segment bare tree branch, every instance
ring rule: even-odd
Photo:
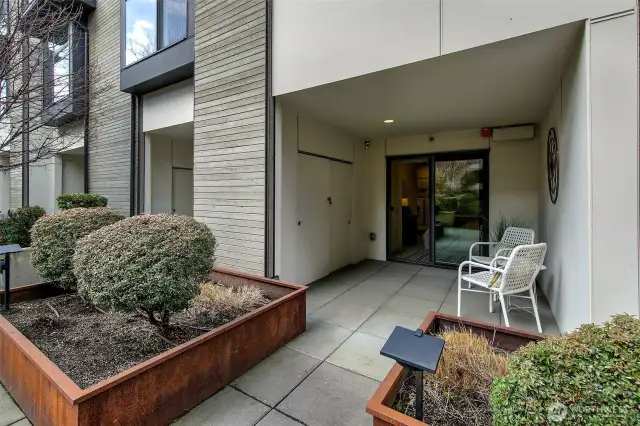
[[[26,163],[35,163],[81,144],[84,132],[78,131],[84,125],[85,107],[90,96],[98,96],[108,90],[107,85],[101,82],[99,71],[95,65],[85,64],[86,28],[83,22],[81,8],[70,1],[54,0],[0,0],[0,152],[10,153],[10,162],[3,169],[22,166]],[[29,147],[23,147],[23,135],[29,135]],[[92,118],[91,127],[97,126],[97,121]]]

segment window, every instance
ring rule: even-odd
[[[49,105],[57,103],[64,100],[69,97],[71,88],[72,67],[71,44],[73,25],[69,25],[66,31],[62,31],[57,37],[47,43],[47,48],[45,64],[45,103]]]
[[[5,36],[8,34],[9,20],[9,0],[0,0],[0,34]]]
[[[125,37],[125,64],[129,65],[146,57],[160,50],[184,39],[187,35],[187,0],[126,0]]]
[[[3,79],[1,80],[0,81],[0,118],[3,117],[3,116],[6,111],[8,105],[7,104],[9,101],[8,88],[8,84],[7,80]]]

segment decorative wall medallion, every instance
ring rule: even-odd
[[[559,160],[558,143],[555,128],[551,128],[548,133],[547,148],[547,168],[549,192],[550,198],[552,203],[555,204],[558,198],[559,184]]]

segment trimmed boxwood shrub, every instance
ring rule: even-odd
[[[82,207],[86,208],[99,207],[106,207],[108,201],[106,197],[97,194],[79,193],[68,193],[62,194],[57,198],[57,204],[58,208],[63,210]]]
[[[30,230],[38,219],[45,215],[45,211],[42,207],[36,206],[29,206],[20,208],[14,211],[9,211],[7,218],[0,220],[0,244],[18,244],[22,247],[29,247],[31,244]]]
[[[188,307],[189,303],[199,292],[199,284],[206,280],[213,268],[215,240],[211,231],[207,226],[187,216],[160,214],[135,216],[97,230],[78,241],[73,261],[80,294],[92,301],[96,305],[110,310],[127,312],[141,309],[146,313],[151,323],[168,325],[170,313]]]
[[[630,425],[640,423],[640,320],[628,315],[619,315],[601,326],[584,325],[578,330],[570,334],[549,338],[543,341],[520,348],[510,356],[508,376],[494,379],[492,389],[493,425],[524,425],[560,423],[570,425]]]
[[[36,222],[31,231],[32,241],[31,261],[33,265],[44,279],[53,281],[63,289],[72,290],[76,288],[76,281],[73,273],[72,260],[77,240],[100,228],[114,223],[123,219],[122,215],[113,210],[102,207],[97,208],[80,208],[65,210],[44,216]]]

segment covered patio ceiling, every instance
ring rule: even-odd
[[[469,50],[365,75],[280,96],[284,104],[292,107],[298,111],[362,137],[369,138],[440,132],[502,126],[537,122],[543,115],[560,83],[563,68],[575,46],[583,23],[578,22]],[[384,119],[394,119],[394,124],[383,124]]]

